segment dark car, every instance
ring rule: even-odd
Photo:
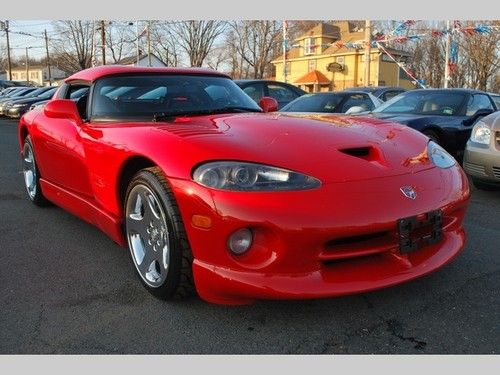
[[[365,111],[371,111],[381,105],[382,101],[378,99],[369,93],[361,92],[323,92],[319,93],[313,93],[304,95],[291,102],[282,108],[279,112],[302,112],[325,113],[359,113]]]
[[[20,118],[24,113],[28,111],[31,106],[32,105],[38,102],[47,100],[51,98],[56,91],[57,87],[48,87],[35,90],[36,94],[23,98],[18,99],[5,103],[4,108],[4,115],[14,118]]]
[[[0,97],[0,115],[4,115],[4,107],[7,102],[21,98],[27,97],[35,91],[37,89],[34,87],[27,87],[25,88],[20,88],[18,89],[19,90],[13,91],[6,96],[2,97]]]
[[[0,89],[12,87],[18,87],[25,86],[22,82],[6,80],[0,80]]]
[[[259,80],[235,80],[234,82],[248,95],[249,95],[257,104],[262,97],[271,97],[277,100],[278,104],[278,109],[280,109],[295,99],[305,94],[305,91],[293,85],[286,83],[270,80]]]
[[[376,97],[384,102],[408,90],[399,87],[379,86],[373,87],[357,87],[349,88],[343,91],[360,91],[370,93]]]
[[[463,156],[466,143],[470,136],[473,125],[481,118],[497,110],[496,104],[488,94],[482,91],[466,89],[419,89],[405,92],[390,100],[370,113],[374,117],[404,124],[423,133],[433,140],[440,144],[459,159]]]

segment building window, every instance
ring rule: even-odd
[[[307,38],[305,39],[304,54],[306,55],[315,54],[316,42],[316,38]]]
[[[290,75],[292,71],[291,68],[291,62],[286,62],[286,71],[287,75]]]
[[[308,70],[309,72],[315,70],[316,70],[316,60],[314,59],[308,61]]]
[[[30,72],[30,79],[37,79],[38,77],[38,72]]]

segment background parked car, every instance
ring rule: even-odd
[[[384,102],[408,90],[399,87],[377,86],[375,87],[357,87],[349,88],[343,91],[360,91],[370,93],[379,99]]]
[[[322,92],[303,95],[282,108],[279,112],[303,112],[326,113],[345,113],[349,114],[370,111],[380,106],[383,102],[369,93],[361,92]]]
[[[243,91],[253,99],[257,104],[262,97],[273,97],[278,103],[278,109],[280,109],[295,99],[305,94],[305,91],[293,85],[281,82],[270,80],[235,80],[234,82],[243,89]]]
[[[498,111],[499,109],[500,111],[500,94],[496,93],[488,93],[495,103]]]
[[[0,89],[11,87],[16,87],[25,86],[22,82],[5,80],[0,80]]]
[[[4,114],[9,117],[14,118],[20,118],[24,113],[28,111],[32,104],[50,99],[53,95],[57,88],[55,87],[45,87],[34,91],[31,95],[25,98],[22,98],[11,101],[5,103],[4,108]]]
[[[4,107],[5,103],[17,98],[26,97],[36,90],[36,88],[32,87],[28,87],[30,88],[21,88],[18,90],[14,91],[8,95],[0,98],[0,115],[4,115]]]
[[[476,123],[472,129],[471,136],[466,146],[463,165],[465,170],[470,176],[475,186],[480,189],[491,190],[489,189],[500,188],[500,112],[497,112],[485,117]]]
[[[397,96],[372,111],[371,115],[375,117],[401,123],[420,131],[436,142],[440,144],[458,159],[462,158],[466,143],[470,136],[473,125],[481,118],[497,110],[496,104],[487,93],[478,90],[462,89],[423,89],[408,91]]]

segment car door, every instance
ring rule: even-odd
[[[71,119],[61,118],[49,118],[43,115],[36,118],[36,132],[33,140],[36,154],[41,174],[44,179],[56,185],[79,195],[92,196],[92,190],[90,186],[90,180],[85,158],[85,154],[80,133],[81,133],[80,125]],[[67,90],[61,90],[59,98],[69,99],[73,88],[70,85]],[[84,117],[86,113],[81,113]]]

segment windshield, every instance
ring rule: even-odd
[[[96,83],[92,95],[91,115],[93,120],[109,120],[138,119],[157,120],[163,117],[182,115],[190,115],[232,112],[261,112],[260,108],[229,78],[213,76],[193,75],[133,75],[129,76],[115,76],[102,78]]]
[[[460,111],[467,96],[465,93],[451,92],[419,91],[412,91],[403,93],[391,99],[373,111],[375,113],[401,113],[423,115],[432,115],[455,116],[460,115]]]

